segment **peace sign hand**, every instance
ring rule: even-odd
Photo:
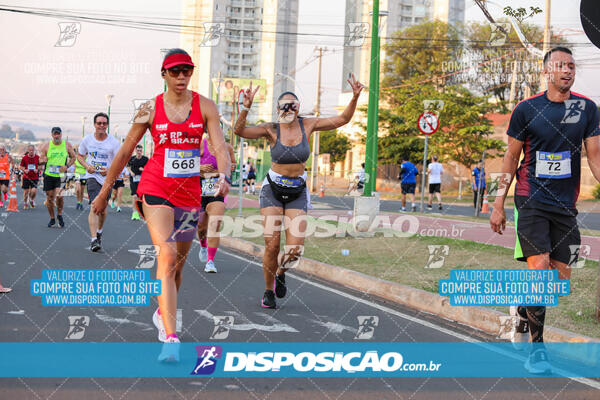
[[[358,98],[361,92],[364,87],[364,85],[358,81],[356,79],[354,75],[355,74],[351,74],[351,79],[348,79],[347,81],[351,87],[353,91],[354,98]]]
[[[244,94],[243,103],[244,107],[249,108],[250,108],[253,102],[253,100],[260,87],[261,86],[257,86],[253,91],[252,88],[252,82],[251,80],[249,87],[242,93]]]

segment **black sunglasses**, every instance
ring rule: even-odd
[[[177,78],[182,72],[185,77],[189,77],[192,75],[194,68],[192,67],[185,67],[177,66],[167,70],[170,76],[174,78]]]

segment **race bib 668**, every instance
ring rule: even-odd
[[[200,176],[200,151],[199,147],[194,149],[187,149],[183,150],[177,149],[165,149],[164,170],[164,177],[189,177]]]

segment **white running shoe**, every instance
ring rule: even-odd
[[[533,374],[548,374],[552,372],[552,368],[547,355],[546,351],[543,349],[538,349],[529,355],[523,367],[529,372]]]
[[[199,258],[201,262],[206,262],[208,258],[208,248],[202,247],[201,247],[199,253]]]
[[[515,350],[520,351],[525,350],[529,343],[529,327],[528,320],[523,318],[519,315],[517,306],[511,306],[509,313],[515,320],[510,336],[511,341]]]
[[[204,272],[209,273],[217,273],[217,270],[214,264],[214,262],[215,261],[211,260],[207,262],[205,267]]]
[[[153,315],[152,320],[154,324],[158,331],[158,340],[162,342],[166,342],[166,331],[163,323],[162,318],[158,313],[158,307],[157,309]]]
[[[158,362],[163,362],[170,363],[179,362],[180,356],[180,339],[172,337],[163,342],[162,350],[158,357]]]

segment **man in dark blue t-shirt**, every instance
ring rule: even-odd
[[[401,169],[399,178],[401,179],[402,201],[402,206],[401,211],[406,211],[406,197],[408,193],[409,197],[412,204],[412,211],[416,211],[416,205],[414,201],[415,190],[416,186],[416,175],[418,175],[418,171],[415,165],[409,161],[408,162],[408,157],[403,157],[403,161],[401,165]]]
[[[473,203],[475,208],[477,207],[477,203],[478,197],[482,198],[486,188],[486,183],[485,170],[483,160],[480,160],[476,167],[472,171],[472,189],[474,194],[474,198]],[[480,198],[479,204],[481,210],[482,202]]]
[[[517,235],[515,258],[526,261],[530,269],[558,269],[560,279],[569,279],[571,271],[569,263],[576,263],[580,240],[576,217],[576,203],[579,192],[582,142],[584,142],[591,171],[596,179],[600,179],[600,137],[598,108],[593,101],[581,95],[570,91],[575,77],[575,64],[570,50],[563,47],[555,47],[544,56],[543,66],[548,85],[548,90],[523,101],[516,106],[511,117],[508,129],[508,148],[504,158],[502,170],[504,177],[500,187],[508,188],[516,173],[515,201],[515,224]],[[512,338],[515,344],[527,341],[527,336],[531,335],[532,349],[525,366],[532,373],[544,373],[551,370],[543,344],[543,331],[546,306],[516,306],[510,310],[518,319]],[[500,235],[505,227],[504,201],[507,194],[505,190],[496,199],[490,220],[491,228]],[[523,158],[519,167],[518,165],[522,152]]]

